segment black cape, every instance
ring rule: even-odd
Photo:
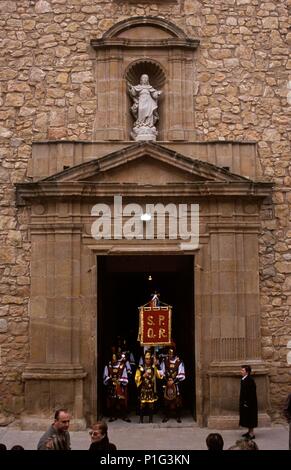
[[[112,452],[117,450],[115,444],[109,442],[109,440],[107,436],[106,436],[100,441],[91,443],[89,450],[90,451],[94,451],[96,452],[101,451],[105,451]]]
[[[258,411],[256,389],[256,385],[252,377],[248,375],[245,379],[241,379],[240,397],[239,404],[239,410],[240,418],[239,425],[243,427],[249,428],[253,428],[257,427],[258,421]]]

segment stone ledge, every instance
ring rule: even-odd
[[[22,375],[22,378],[24,381],[29,380],[72,380],[82,379],[87,376],[87,372],[85,372],[82,366],[78,365],[75,366],[70,364],[42,364],[44,365],[36,364],[26,366],[25,370]]]
[[[53,421],[53,419],[50,415],[46,418],[41,418],[35,415],[23,415],[20,420],[20,429],[23,430],[46,431],[50,425]],[[85,419],[72,419],[70,422],[70,431],[82,431],[87,429],[87,427]]]
[[[231,376],[240,376],[240,370],[241,366],[244,362],[250,365],[252,369],[252,376],[265,375],[269,375],[269,368],[267,364],[260,360],[253,360],[249,359],[251,360],[236,361],[220,362],[220,363],[213,361],[209,366],[207,373],[207,375],[212,377],[219,376],[227,377]]]
[[[220,416],[213,416],[213,415],[208,417],[208,421],[207,426],[210,429],[239,429],[239,419],[238,415]],[[271,418],[265,413],[258,413],[258,427],[271,427]]]

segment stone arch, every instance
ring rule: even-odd
[[[148,58],[141,58],[143,59],[138,59],[129,64],[125,71],[124,76],[125,80],[129,81],[129,82],[134,84],[139,83],[140,77],[143,73],[147,73],[151,79],[151,83],[155,88],[159,89],[163,87],[166,81],[166,73],[164,69],[160,63],[155,60]]]
[[[156,29],[160,29],[168,34],[169,37],[176,38],[184,39],[187,37],[185,33],[179,27],[168,21],[164,19],[155,17],[147,16],[148,17],[138,16],[140,17],[129,18],[121,21],[110,28],[104,33],[103,38],[109,38],[118,37],[124,32],[134,28],[139,28],[142,26],[152,27]]]
[[[91,40],[91,45],[96,51],[96,87],[98,94],[98,105],[94,127],[94,138],[102,140],[129,140],[132,136],[132,122],[125,78],[131,77],[131,82],[139,83],[141,69],[149,75],[151,85],[158,89],[163,88],[160,102],[158,130],[158,141],[195,140],[195,132],[192,76],[194,53],[199,44],[199,39],[190,38],[177,26],[165,19],[148,16],[129,18],[122,21],[113,26],[100,38]]]

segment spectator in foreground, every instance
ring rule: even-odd
[[[71,450],[70,437],[68,430],[70,422],[70,415],[66,409],[60,409],[56,410],[53,423],[40,439],[36,450]]]
[[[108,433],[108,427],[106,422],[104,421],[99,421],[94,424],[93,424],[91,429],[89,433],[91,437],[91,444],[89,450],[90,451],[105,451],[112,452],[117,450],[115,444],[109,442]]]
[[[19,451],[25,450],[23,446],[19,445],[16,445],[12,446],[10,450],[11,450],[15,451],[14,450],[18,451],[21,450]]]
[[[224,442],[222,437],[221,434],[217,433],[211,433],[207,436],[206,441],[206,443],[208,450],[214,451],[218,451],[223,450]]]

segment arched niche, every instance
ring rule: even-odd
[[[193,68],[194,52],[200,42],[196,39],[188,38],[182,30],[172,23],[164,19],[152,17],[136,17],[121,21],[112,27],[100,38],[91,40],[91,46],[96,50],[96,72],[97,112],[95,121],[94,138],[101,140],[130,140],[131,127],[130,106],[126,82],[128,77],[137,80],[135,84],[139,82],[138,75],[142,69],[148,74],[152,85],[163,90],[158,131],[158,141],[195,140],[193,102]]]
[[[160,123],[164,122],[165,111],[164,106],[164,92],[166,80],[166,74],[160,63],[156,61],[147,58],[143,58],[130,63],[125,71],[124,78],[125,82],[133,85],[137,85],[140,81],[141,75],[146,74],[150,77],[150,84],[157,90],[163,91],[159,99],[158,104],[158,111],[159,119],[156,125],[158,133],[159,138],[161,133],[160,128]],[[128,98],[126,107],[127,111],[127,128],[131,129],[133,127],[134,119],[130,110],[133,102],[128,93],[127,94]]]

